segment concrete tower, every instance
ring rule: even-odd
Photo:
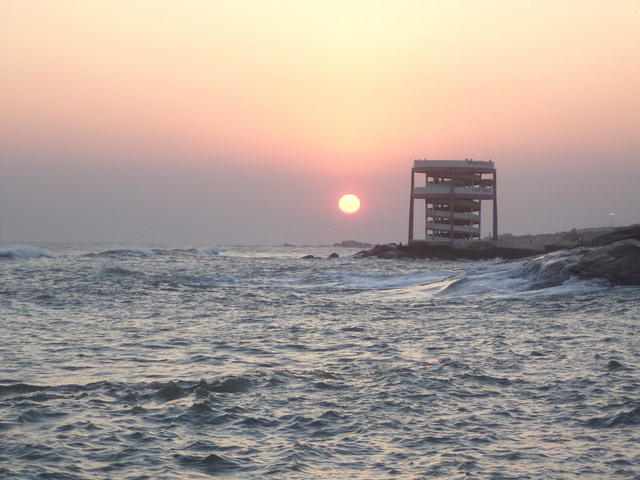
[[[481,208],[483,201],[492,200],[493,208],[493,226],[492,239],[497,240],[498,230],[496,186],[496,170],[492,161],[456,160],[415,160],[412,170],[409,228],[409,244],[418,242],[423,243],[448,244],[453,247],[459,242],[481,239]],[[417,200],[424,201],[425,219],[425,227],[424,238],[414,238],[414,205]],[[416,175],[424,175],[424,183],[418,187],[416,183]]]

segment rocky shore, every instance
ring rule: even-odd
[[[566,268],[568,273],[584,279],[602,278],[616,285],[640,285],[640,224],[616,229],[587,240],[580,239],[571,244],[554,248],[555,252],[567,252]],[[391,244],[377,245],[369,249],[358,252],[354,256],[363,258],[372,257],[387,259],[416,258],[434,258],[451,260],[458,259],[483,259],[496,258],[511,259],[544,256],[540,251],[524,248],[513,248],[499,243],[490,247],[481,245],[477,248],[463,249],[452,249],[448,247],[428,247],[418,248],[401,244]]]
[[[407,258],[422,259],[430,258],[442,260],[457,260],[461,259],[476,260],[483,260],[496,258],[511,259],[523,258],[542,253],[538,250],[527,248],[518,248],[487,242],[478,241],[463,248],[453,248],[448,245],[417,244],[407,245],[391,243],[380,245],[376,245],[372,248],[358,252],[355,256],[364,258],[372,256],[385,259]]]
[[[575,264],[570,267],[570,272],[582,278],[604,278],[616,284],[631,285],[640,285],[640,225],[621,228],[595,238],[585,246],[578,249],[581,256]]]

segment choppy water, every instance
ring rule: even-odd
[[[340,259],[326,259],[333,249],[228,247],[216,249],[128,248],[105,246],[52,245],[35,247],[0,246],[0,478],[98,479],[115,478],[193,479],[210,477],[295,479],[550,478],[640,478],[640,288],[579,281],[564,275],[566,258],[552,256],[532,262],[461,262],[355,259],[342,249]],[[309,253],[326,257],[312,261],[299,258]]]

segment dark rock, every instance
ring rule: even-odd
[[[313,259],[317,258],[313,255],[309,254],[310,255],[306,255],[302,257],[300,258],[302,259]]]
[[[589,246],[601,246],[628,239],[640,240],[640,225],[633,225],[631,226],[618,228],[605,234],[597,236],[587,243]]]
[[[416,258],[416,257],[396,244],[391,243],[389,244],[375,245],[373,248],[356,253],[355,256],[360,257],[370,257],[374,256],[378,258],[385,259],[410,258]]]
[[[586,253],[569,269],[570,273],[586,279],[597,278],[604,278],[615,284],[640,285],[640,239],[627,238],[623,240],[614,240],[610,243],[588,249]]]
[[[329,258],[340,258],[340,255],[334,252],[329,255]]]
[[[560,279],[567,279],[571,276],[576,276],[583,279],[603,279],[615,285],[640,285],[640,226],[631,226],[617,229],[594,238],[582,246],[565,249],[555,253],[536,258],[524,264],[525,273],[535,273],[540,282],[553,281]],[[539,272],[530,272],[532,268],[539,268]]]

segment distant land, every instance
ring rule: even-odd
[[[334,243],[333,246],[339,247],[350,248],[369,248],[373,246],[373,244],[369,243],[356,241],[354,240],[342,240],[344,241],[338,243]]]
[[[507,233],[499,235],[497,245],[509,248],[532,250],[542,252],[575,246],[590,241],[594,238],[620,228],[628,228],[626,227],[603,227],[597,228],[572,229],[567,231],[552,233],[517,235]],[[347,248],[370,248],[374,246],[374,243],[366,242],[355,240],[344,240],[329,245],[315,245],[325,247],[329,246]],[[309,247],[312,245],[297,245],[289,243],[283,243],[283,247]]]
[[[553,233],[538,234],[518,235],[518,236],[507,233],[498,236],[498,244],[510,248],[518,248],[534,250],[542,252],[564,248],[586,243],[597,237],[615,230],[613,227],[598,228],[572,229],[568,231]]]
[[[330,246],[348,248],[369,248],[373,247],[373,243],[362,242],[354,240],[343,240],[343,241],[335,243]],[[286,247],[297,247],[296,245],[287,243],[285,243],[281,246]],[[309,245],[299,245],[302,247],[306,247]],[[330,245],[320,245],[323,246],[328,246]]]

